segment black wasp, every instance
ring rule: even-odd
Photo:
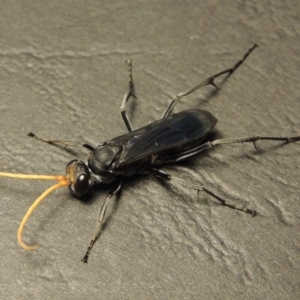
[[[150,174],[161,179],[177,183],[199,191],[203,191],[219,201],[222,205],[245,212],[255,217],[256,211],[229,204],[223,199],[203,186],[191,184],[156,168],[167,163],[175,163],[191,157],[218,144],[244,143],[249,142],[254,143],[259,140],[277,140],[289,143],[299,140],[300,136],[292,137],[268,137],[254,136],[242,138],[230,138],[207,141],[207,134],[215,127],[217,120],[211,113],[201,110],[193,109],[170,114],[180,99],[207,85],[212,85],[217,88],[214,82],[215,78],[225,74],[229,77],[245,60],[258,45],[254,44],[238,62],[231,68],[227,69],[208,78],[193,88],[184,93],[177,94],[170,103],[159,120],[136,130],[132,126],[126,112],[126,105],[131,96],[134,96],[134,90],[131,60],[127,61],[129,72],[129,88],[123,99],[121,107],[121,115],[129,133],[102,143],[95,147],[85,142],[80,145],[90,150],[86,161],[75,159],[70,161],[66,167],[66,176],[31,175],[4,173],[0,173],[0,175],[17,178],[40,179],[54,179],[60,181],[44,192],[32,205],[21,222],[18,233],[19,244],[26,249],[34,249],[38,246],[28,246],[22,240],[22,233],[26,222],[32,212],[43,199],[54,190],[62,186],[69,186],[71,192],[78,197],[85,194],[95,185],[116,182],[115,188],[109,192],[101,208],[94,233],[86,253],[82,261],[87,263],[90,252],[101,231],[102,225],[110,198],[122,188],[122,179],[137,174]],[[51,144],[58,143],[66,146],[71,145],[62,141],[53,141],[40,138],[32,133],[27,134],[37,139]]]

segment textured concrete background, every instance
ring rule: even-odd
[[[118,111],[128,84],[125,59],[132,58],[134,65],[134,77],[138,99],[129,110],[134,127],[139,127],[158,118],[173,94],[187,90],[208,76],[229,67],[239,59],[253,42],[260,44],[243,66],[228,80],[219,93],[207,98],[213,89],[208,87],[184,99],[175,111],[196,107],[210,111],[218,118],[217,131],[220,136],[229,137],[253,135],[300,135],[300,101],[299,72],[300,26],[299,19],[300,5],[298,0],[242,1],[153,1],[2,1],[0,5],[0,171],[48,174],[63,174],[67,162],[75,156],[84,158],[88,151],[77,146],[68,151],[27,138],[27,132],[32,131],[44,137],[88,141],[95,144],[127,132]],[[201,183],[228,200],[257,210],[260,214],[256,218],[222,207],[206,195],[160,183],[152,177],[140,177],[126,183],[118,201],[114,201],[108,213],[109,219],[101,237],[96,244],[87,265],[80,262],[88,244],[107,189],[95,191],[87,202],[76,201],[65,188],[54,192],[33,215],[26,228],[23,238],[29,243],[38,243],[42,246],[31,254],[17,246],[16,232],[20,221],[33,200],[53,183],[0,178],[1,217],[0,222],[1,240],[0,299],[148,299],[300,299],[300,254],[299,143],[280,146],[279,142],[259,142],[260,152],[256,152],[251,145],[221,146],[178,166],[168,166],[164,169],[186,180]]]

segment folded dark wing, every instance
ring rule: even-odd
[[[111,142],[118,144],[124,144],[125,148],[117,164],[119,166],[123,166],[133,162],[169,149],[175,148],[179,146],[205,137],[210,130],[216,125],[217,119],[208,112],[200,110],[187,110],[169,116],[163,119],[154,122],[139,129],[113,139]]]

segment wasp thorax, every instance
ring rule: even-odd
[[[112,146],[109,145],[105,146],[101,146],[96,149],[92,152],[90,154],[88,158],[88,165],[92,172],[96,174],[100,174],[109,171],[109,169],[112,165],[112,163],[116,160],[116,156],[120,151],[121,150],[119,146]]]

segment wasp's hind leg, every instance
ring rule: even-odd
[[[229,203],[224,199],[220,197],[213,192],[202,185],[198,185],[190,183],[179,178],[173,176],[163,171],[156,169],[152,168],[148,170],[151,174],[158,178],[169,181],[172,183],[178,183],[183,186],[196,190],[199,195],[199,192],[204,192],[220,202],[221,204],[222,205],[228,207],[232,209],[238,210],[242,212],[247,213],[254,217],[257,213],[255,210],[249,209]]]

